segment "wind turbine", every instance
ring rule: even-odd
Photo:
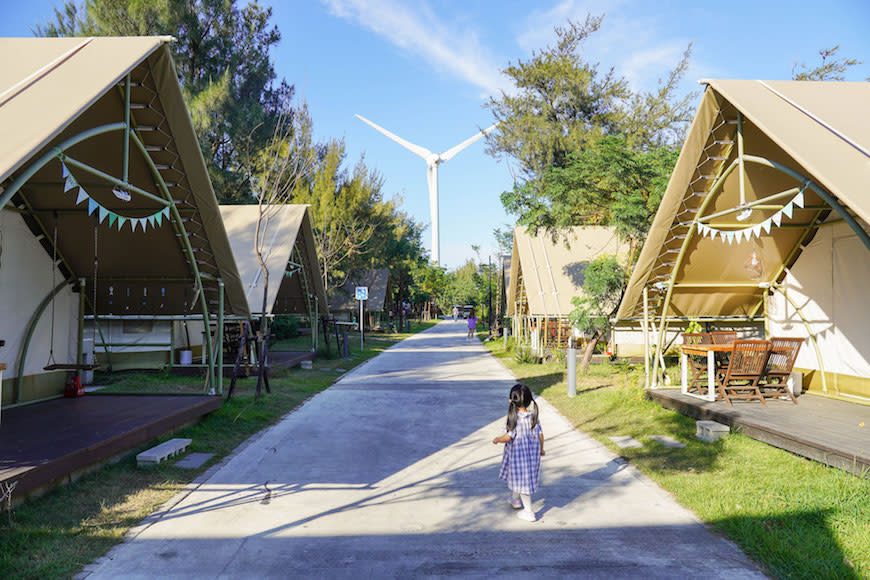
[[[432,152],[425,148],[409,142],[399,137],[369,120],[357,114],[358,118],[386,136],[424,159],[427,165],[427,179],[430,202],[430,210],[432,225],[432,259],[436,265],[440,263],[439,218],[438,177],[438,167],[440,163],[448,161],[458,153],[484,136],[495,128],[495,124],[486,129],[481,131],[454,147],[441,154]]]

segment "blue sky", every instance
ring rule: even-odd
[[[570,18],[583,20],[588,12],[605,15],[603,27],[583,48],[586,58],[625,76],[636,89],[654,89],[658,79],[667,74],[690,41],[695,43],[684,91],[696,90],[698,78],[788,79],[796,61],[815,66],[818,50],[840,44],[840,55],[865,61],[849,73],[848,81],[870,78],[870,1],[856,0],[765,2],[734,1],[727,3],[688,1],[653,2],[646,0],[539,1],[507,0],[291,0],[260,3],[273,6],[273,20],[284,37],[272,56],[279,76],[286,78],[309,104],[318,138],[345,137],[351,166],[364,153],[367,165],[383,173],[386,196],[402,195],[402,207],[421,223],[430,223],[424,161],[353,117],[358,113],[409,141],[441,153],[493,123],[489,111],[483,107],[489,96],[509,87],[500,70],[553,42],[553,28]],[[510,166],[485,154],[483,142],[476,143],[440,167],[441,263],[453,269],[472,256],[471,244],[480,245],[483,259],[496,251],[491,229],[514,221],[502,208],[498,195],[513,185]],[[30,36],[33,25],[51,19],[56,0],[0,0],[0,36]],[[428,248],[430,237],[428,229],[423,238]]]

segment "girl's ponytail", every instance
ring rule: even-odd
[[[517,383],[512,387],[509,395],[510,403],[507,416],[506,427],[506,432],[511,432],[516,428],[518,407],[526,408],[531,413],[532,425],[533,429],[538,422],[538,407],[533,398],[531,390],[525,385],[521,383]],[[533,409],[529,409],[530,405],[534,405]]]

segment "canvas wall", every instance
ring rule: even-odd
[[[6,209],[0,211],[0,338],[6,342],[0,350],[0,361],[8,366],[4,376],[3,403],[12,403],[12,379],[18,375],[17,360],[30,320],[38,306],[52,290],[52,275],[51,258],[38,242],[17,212]],[[77,350],[78,296],[68,286],[57,295],[54,306],[54,361],[60,363],[74,363]],[[51,306],[49,306],[37,326],[31,341],[24,369],[24,376],[49,375],[43,368],[48,362],[51,345]],[[31,385],[23,391],[23,400],[45,397],[62,391],[65,374],[54,372],[55,377],[43,377],[38,383],[29,378],[24,385]],[[62,281],[61,273],[55,269],[55,285]]]
[[[870,381],[870,312],[867,306],[870,289],[870,254],[847,224],[839,222],[833,225],[821,228],[784,280],[783,286],[788,295],[801,309],[817,339],[825,371]],[[808,333],[799,315],[782,295],[775,293],[770,302],[771,335],[806,337]],[[870,397],[870,391],[864,382],[845,378],[828,387],[837,387],[842,394]],[[808,339],[802,346],[795,366],[802,369],[819,370],[819,362],[811,343]]]

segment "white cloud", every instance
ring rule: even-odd
[[[583,21],[588,14],[604,17],[600,30],[592,34],[581,49],[587,62],[600,62],[600,70],[604,72],[613,66],[617,75],[625,77],[633,89],[649,91],[656,89],[659,79],[665,78],[677,63],[689,42],[687,38],[663,38],[659,36],[661,29],[654,18],[638,17],[630,2],[622,0],[563,0],[548,10],[533,13],[528,17],[523,30],[517,37],[518,44],[526,51],[539,50],[555,42],[554,27],[564,25],[567,20]]]
[[[365,28],[386,39],[397,47],[420,57],[438,70],[445,71],[491,94],[505,84],[499,72],[499,67],[489,58],[487,50],[482,46],[475,30],[455,29],[426,4],[421,2],[410,4],[400,3],[393,0],[321,0],[331,14]]]

